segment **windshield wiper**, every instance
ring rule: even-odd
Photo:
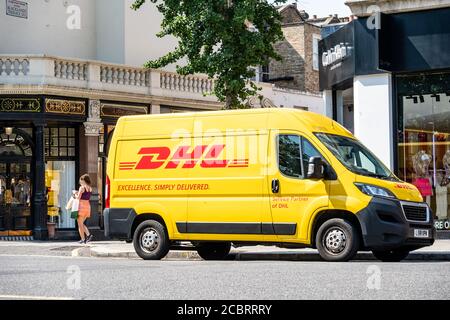
[[[355,170],[362,174],[367,176],[381,179],[386,180],[395,180],[394,176],[392,175],[390,175],[388,176],[374,173],[362,168],[356,167],[353,168],[357,169]]]

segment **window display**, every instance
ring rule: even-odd
[[[48,214],[57,224],[58,228],[66,229],[75,227],[75,221],[70,218],[70,212],[65,207],[72,194],[72,191],[76,188],[75,177],[75,161],[48,161],[46,167],[45,181],[46,183],[47,196]]]
[[[438,230],[450,230],[450,219],[448,186],[450,182],[450,74],[441,73],[437,74],[401,76],[397,78],[398,108],[398,177],[415,185],[421,193],[424,199],[430,206],[434,213],[435,225]]]

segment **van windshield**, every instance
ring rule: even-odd
[[[378,159],[362,144],[357,140],[342,136],[322,133],[315,133],[318,138],[333,154],[345,167],[354,173],[361,175],[383,179],[390,180],[398,180],[384,164]]]

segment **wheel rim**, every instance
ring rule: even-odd
[[[328,230],[325,235],[323,239],[323,247],[330,253],[334,255],[342,253],[345,249],[347,244],[347,240],[345,232],[340,228],[336,227],[333,227]]]
[[[151,228],[150,229],[146,229],[142,234],[140,238],[140,245],[142,250],[149,253],[155,251],[158,247],[160,243],[159,239],[160,239],[158,232],[155,229]]]

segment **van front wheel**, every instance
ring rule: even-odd
[[[133,244],[136,252],[142,259],[147,260],[159,260],[165,257],[169,250],[170,244],[167,233],[165,228],[162,224],[157,221],[153,220],[149,220],[141,223],[137,228],[134,234],[133,240]]]
[[[322,259],[329,261],[338,262],[351,260],[356,254],[359,248],[359,235],[357,229],[350,223],[344,219],[334,218],[323,223],[320,227],[316,235],[316,246]]]
[[[227,242],[218,242],[216,243],[213,242],[209,243],[199,243],[196,248],[197,251],[200,257],[205,260],[221,260],[225,259],[228,255],[231,249],[231,243]]]

